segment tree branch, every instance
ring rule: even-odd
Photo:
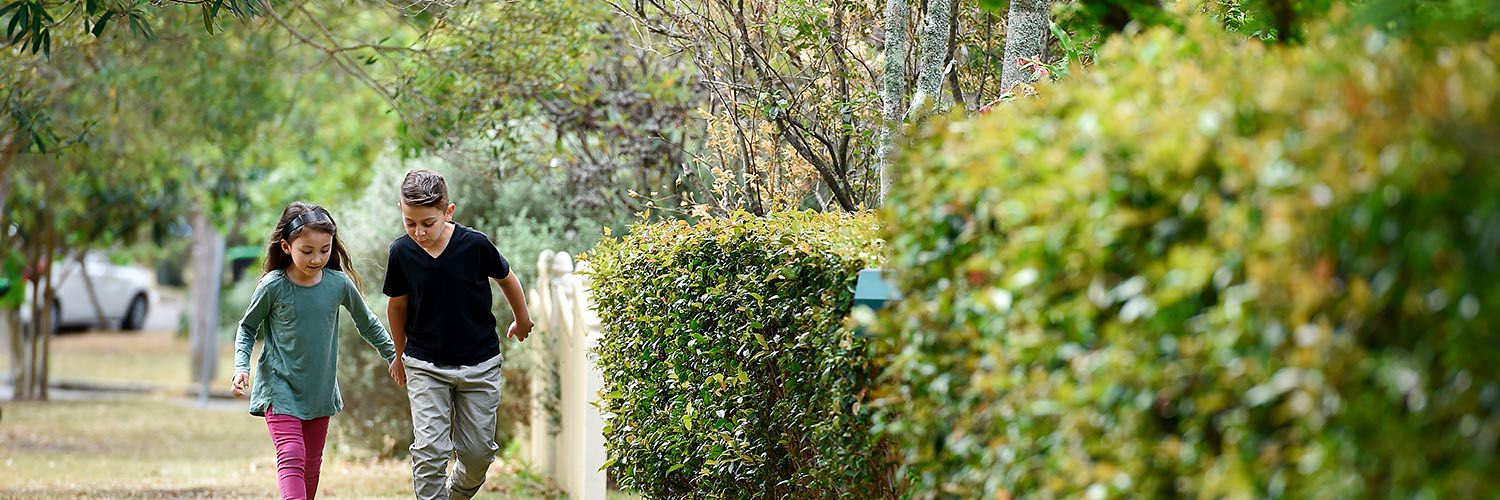
[[[840,185],[837,178],[823,159],[812,152],[800,138],[790,133],[783,121],[777,119],[775,123],[781,136],[802,156],[809,161],[820,174],[843,209],[847,211],[856,211],[857,207],[846,188]]]

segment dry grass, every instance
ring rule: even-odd
[[[52,338],[52,355],[50,373],[52,380],[79,380],[110,384],[147,385],[180,394],[191,387],[190,346],[188,341],[164,332],[90,332],[62,334]],[[233,369],[233,344],[226,341],[220,344],[220,356],[216,379],[224,382],[219,388],[227,388]]]
[[[149,385],[159,391],[130,399],[99,401],[0,402],[0,499],[75,498],[165,499],[169,498],[262,499],[277,498],[274,452],[263,419],[246,414],[242,405],[215,404],[216,409],[202,408],[176,396],[189,388],[189,343],[168,333],[92,332],[63,334],[53,339],[52,378],[107,384]],[[409,462],[402,460],[381,460],[358,456],[331,439],[326,450],[318,498],[411,499]],[[501,458],[492,466],[482,498],[514,499],[557,498],[557,493],[513,459]],[[220,380],[228,381],[232,370],[232,344],[221,344]],[[611,491],[610,500],[638,500],[639,496]]]
[[[240,411],[202,409],[169,400],[142,399],[117,401],[10,403],[0,405],[0,480],[0,498],[273,498],[277,497],[273,450],[262,420]],[[410,499],[410,475],[408,462],[401,460],[373,460],[346,455],[330,445],[322,472],[319,498]],[[492,468],[486,489],[490,498],[553,498],[534,478],[510,461],[501,459]]]

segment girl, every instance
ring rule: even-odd
[[[364,302],[356,286],[359,280],[336,234],[336,224],[324,207],[296,201],[285,210],[270,238],[263,274],[239,327],[232,392],[241,398],[248,383],[250,357],[257,338],[264,332],[264,342],[250,398],[250,414],[264,417],[276,449],[279,487],[283,499],[312,500],[315,496],[329,418],[341,410],[342,403],[336,379],[338,307],[343,306],[352,316],[361,336],[374,347],[389,364],[396,354],[390,336]]]

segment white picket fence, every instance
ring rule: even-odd
[[[603,385],[602,375],[591,353],[601,334],[599,318],[593,309],[585,263],[575,265],[569,253],[546,250],[539,255],[537,266],[539,277],[528,293],[536,327],[536,367],[531,374],[531,458],[533,466],[551,478],[574,500],[605,500],[607,475],[602,468],[607,459],[603,435],[603,421],[598,408],[594,406]]]

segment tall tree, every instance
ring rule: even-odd
[[[1009,91],[1015,84],[1031,82],[1034,74],[1029,68],[1041,63],[1049,28],[1048,10],[1051,4],[1051,0],[1011,0],[1008,14],[1001,82],[1001,88]]]
[[[930,0],[923,21],[917,89],[907,116],[914,118],[920,118],[932,112],[944,109],[942,94],[942,83],[949,59],[950,19],[951,0]]]
[[[828,201],[842,210],[856,210],[879,192],[873,167],[878,95],[865,27],[873,23],[874,14],[862,3],[839,0],[820,5],[804,2],[714,0],[698,1],[675,0],[664,2],[612,2],[617,11],[640,31],[648,33],[639,43],[660,47],[664,64],[683,59],[694,69],[696,82],[703,88],[705,123],[704,152],[695,156],[695,162],[723,172],[743,196],[744,204],[727,208],[746,208],[756,213],[799,207],[794,203],[773,203],[779,182],[802,187],[799,194],[827,191]]]
[[[193,295],[204,299],[194,309],[194,381],[204,385],[216,382],[218,275],[225,234],[241,233],[252,218],[262,228],[273,215],[247,213],[252,197],[274,206],[295,197],[315,196],[324,199],[362,186],[364,167],[394,132],[377,93],[346,91],[362,82],[352,73],[328,62],[328,52],[310,50],[293,36],[305,20],[289,21],[290,29],[261,23],[211,37],[198,25],[191,10],[171,6],[156,12],[160,37],[152,40],[129,33],[57,36],[43,54],[15,51],[0,52],[5,67],[20,69],[2,77],[13,83],[5,107],[11,119],[0,123],[0,136],[13,145],[17,136],[25,143],[0,150],[0,192],[5,192],[5,224],[17,229],[0,248],[0,253],[18,249],[33,263],[68,259],[84,251],[132,239],[146,226],[180,224],[193,214],[198,265]],[[29,333],[25,381],[33,388],[17,396],[45,398],[47,342]],[[44,280],[39,282],[31,316],[32,330],[44,332],[52,304]],[[341,47],[340,55],[378,49]],[[391,22],[376,29],[399,32],[399,24]]]
[[[698,101],[680,65],[663,64],[653,47],[637,42],[624,23],[608,23],[612,10],[604,3],[526,0],[517,2],[471,4],[443,11],[428,36],[436,45],[461,45],[464,49],[441,51],[430,60],[413,60],[403,67],[404,82],[399,91],[432,131],[430,144],[414,144],[414,149],[435,150],[451,163],[484,165],[498,179],[527,178],[559,193],[558,203],[580,215],[608,219],[632,214],[659,205],[676,209],[686,197],[683,170],[689,150],[688,139]]]
[[[889,191],[894,173],[891,162],[904,118],[904,107],[906,96],[906,63],[907,25],[909,10],[906,0],[887,0],[885,15],[884,66],[881,80],[883,88],[882,125],[878,154],[878,167],[880,171],[880,200],[884,201]]]

